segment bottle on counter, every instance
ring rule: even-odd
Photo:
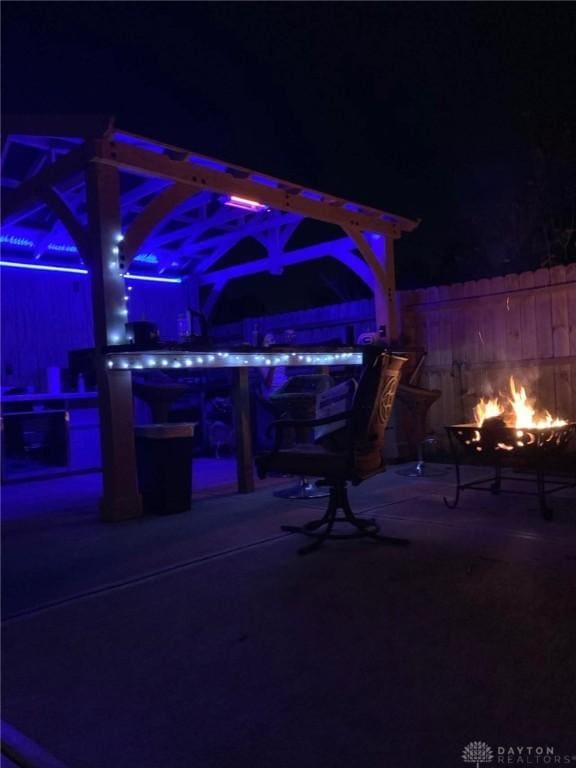
[[[177,320],[177,333],[179,342],[185,342],[189,340],[191,332],[191,326],[190,317],[188,312],[178,313],[176,320]]]

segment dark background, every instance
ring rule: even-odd
[[[423,219],[420,227],[397,245],[397,268],[400,287],[447,283],[575,261],[576,127],[576,6],[571,3],[381,3],[3,2],[3,112],[8,113],[112,113],[122,128],[221,158],[399,214]],[[346,294],[345,276],[335,271],[331,290]]]

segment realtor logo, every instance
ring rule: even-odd
[[[462,755],[463,761],[467,763],[473,763],[476,768],[480,768],[480,764],[492,763],[494,757],[493,752],[490,746],[484,742],[480,741],[472,741],[464,749]]]

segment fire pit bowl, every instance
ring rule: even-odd
[[[576,435],[576,421],[554,426],[520,428],[506,425],[500,417],[485,420],[481,427],[476,424],[460,424],[446,427],[453,458],[456,477],[456,495],[454,501],[443,500],[450,509],[458,505],[460,491],[466,489],[482,490],[497,494],[501,492],[502,481],[507,480],[517,482],[536,482],[536,491],[510,490],[506,492],[538,496],[541,511],[544,518],[550,520],[553,514],[546,504],[546,497],[549,493],[576,486],[576,456],[571,463],[566,461],[565,466],[572,475],[572,480],[568,475],[551,479],[550,475],[558,475],[563,467],[563,460],[571,455],[569,447]],[[494,473],[491,477],[466,483],[461,483],[460,466],[462,458],[472,460],[474,464],[493,466]],[[502,474],[503,467],[522,471],[522,475],[506,476]]]
[[[538,428],[520,428],[509,426],[499,419],[487,419],[481,427],[475,424],[454,425],[446,427],[450,442],[459,444],[466,455],[501,461],[508,455],[515,463],[518,459],[523,463],[533,461],[536,465],[546,458],[556,457],[564,452],[576,432],[576,421],[562,425]]]

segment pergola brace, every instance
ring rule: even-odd
[[[56,191],[49,187],[42,187],[37,190],[38,195],[48,207],[52,210],[69,234],[81,257],[87,262],[86,243],[87,239],[86,230],[78,220],[75,215],[64,200]]]
[[[335,258],[351,268],[369,287],[373,288],[374,282],[369,268],[356,256],[351,251],[352,245],[347,237],[323,243],[292,251],[282,252],[282,262],[284,266],[289,266],[318,258],[329,257]],[[199,274],[200,285],[224,284],[231,280],[255,274],[269,271],[270,263],[269,257],[230,267],[216,271]]]
[[[176,183],[161,191],[144,209],[132,223],[125,233],[121,246],[122,264],[122,269],[128,269],[139,248],[146,240],[154,229],[160,225],[171,211],[186,200],[194,196],[199,190],[186,185]]]
[[[16,223],[43,207],[45,203],[41,199],[41,190],[53,186],[64,179],[80,172],[86,167],[87,155],[85,144],[74,149],[69,153],[59,158],[53,163],[42,168],[37,174],[21,184],[11,195],[9,200],[6,200],[3,209],[2,224],[6,227]]]
[[[376,322],[378,326],[385,326],[388,338],[395,340],[399,335],[399,314],[396,307],[395,288],[395,270],[393,244],[393,238],[376,235],[370,232],[367,238],[366,233],[356,228],[346,228],[345,230],[353,241],[368,265],[373,275],[374,281],[374,294]]]
[[[207,318],[209,318],[220,296],[226,285],[226,281],[221,283],[217,283],[213,285],[210,292],[202,305],[202,314]]]

